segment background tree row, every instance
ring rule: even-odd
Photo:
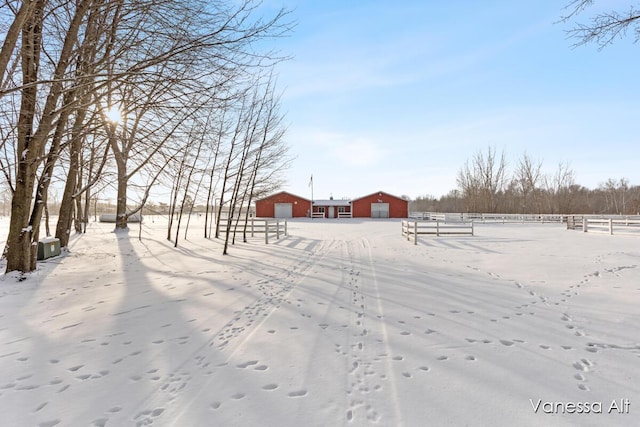
[[[626,178],[610,179],[602,183],[595,189],[589,189],[575,182],[575,173],[568,163],[561,163],[550,172],[545,172],[542,160],[535,160],[525,152],[510,169],[503,151],[499,155],[494,147],[488,147],[486,151],[479,151],[460,168],[457,178],[457,188],[439,198],[428,196],[419,197],[411,202],[411,210],[420,211],[531,214],[619,214],[636,215],[640,214],[640,186],[631,186]]]

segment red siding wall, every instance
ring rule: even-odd
[[[382,192],[377,192],[375,193],[352,201],[353,217],[371,217],[371,203],[389,203],[389,218],[408,218],[408,201],[392,195]]]
[[[263,217],[272,218],[275,214],[275,209],[274,205],[277,203],[292,203],[292,213],[293,217],[307,217],[311,206],[311,202],[304,198],[285,192],[281,192],[257,201],[256,202],[256,217]]]

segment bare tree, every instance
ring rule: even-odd
[[[15,13],[14,18],[6,31],[5,38],[0,51],[0,76],[3,80],[0,80],[0,89],[4,89],[5,75],[8,65],[11,60],[16,45],[21,33],[32,14],[37,7],[43,7],[44,2],[28,1],[21,1],[20,5],[16,11],[9,2],[5,2],[6,10],[4,6],[2,11],[9,10]]]
[[[596,43],[601,49],[612,43],[617,38],[622,38],[630,31],[634,33],[634,42],[640,40],[640,10],[632,4],[628,6],[627,10],[622,12],[613,10],[608,12],[600,13],[590,16],[587,23],[578,22],[574,22],[574,27],[568,31],[568,35],[576,40],[575,46],[591,43]],[[566,6],[567,14],[560,19],[565,22],[574,20],[580,15],[585,14],[594,4],[595,0],[573,0]]]
[[[478,151],[471,160],[470,164],[468,160],[459,173],[457,181],[463,196],[467,201],[468,210],[480,212],[496,212],[499,207],[499,197],[504,188],[506,181],[506,162],[504,150],[497,158],[496,149],[489,146],[485,155],[482,151]]]
[[[514,179],[516,182],[517,188],[522,198],[521,213],[530,213],[535,211],[540,212],[541,208],[540,203],[540,187],[542,176],[541,170],[542,164],[541,160],[535,161],[525,152],[520,160],[514,173]],[[531,202],[530,198],[534,199]]]
[[[552,176],[544,176],[544,184],[547,203],[547,212],[553,214],[567,214],[572,213],[573,203],[576,195],[574,190],[575,188],[575,173],[567,161],[559,164],[557,169]]]
[[[264,105],[264,115],[260,118],[262,127],[259,146],[256,151],[246,192],[241,202],[241,207],[246,202],[245,221],[243,231],[243,241],[247,242],[247,228],[251,205],[260,185],[266,182],[273,185],[278,183],[278,173],[284,168],[288,168],[287,147],[283,141],[285,130],[282,122],[283,118],[279,111],[279,98],[274,93],[274,83],[270,75],[265,91],[265,95],[262,101]]]
[[[624,214],[627,210],[627,205],[629,189],[629,181],[625,178],[621,178],[619,181],[611,178],[604,183],[600,185],[600,188],[603,192],[605,196],[606,210],[608,212],[619,214]]]
[[[32,244],[34,237],[33,229],[40,226],[32,221],[35,219],[30,213],[37,171],[42,161],[46,143],[55,121],[59,116],[58,102],[65,88],[63,84],[69,62],[73,54],[79,31],[84,18],[91,5],[91,0],[80,1],[71,12],[71,19],[65,33],[64,40],[54,65],[52,82],[48,87],[47,99],[41,109],[38,105],[38,74],[43,43],[43,29],[46,0],[36,0],[33,10],[23,24],[21,49],[22,67],[22,82],[20,115],[18,121],[17,146],[16,153],[19,157],[16,168],[15,190],[12,201],[12,210],[9,234],[7,241],[7,272],[14,271],[26,272],[34,270],[37,247]]]

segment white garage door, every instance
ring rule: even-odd
[[[372,203],[371,206],[371,218],[389,218],[389,204],[387,203]]]
[[[274,210],[274,217],[277,218],[292,218],[292,204],[290,203],[275,203]]]

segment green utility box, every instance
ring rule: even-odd
[[[61,254],[60,239],[51,237],[43,239],[38,242],[37,260],[43,260],[52,257],[57,256]]]

